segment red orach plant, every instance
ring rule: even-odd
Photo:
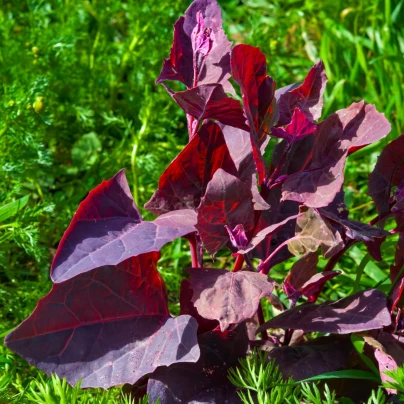
[[[340,335],[365,332],[375,361],[383,369],[401,364],[404,353],[400,340],[404,324],[401,318],[401,298],[404,282],[401,272],[404,262],[404,135],[390,143],[382,153],[370,178],[369,190],[379,214],[370,224],[350,220],[344,201],[344,168],[349,154],[387,136],[391,124],[372,106],[360,101],[320,121],[327,78],[321,60],[312,67],[303,82],[277,89],[274,79],[267,75],[266,57],[259,49],[248,45],[231,45],[222,28],[221,12],[215,0],[195,0],[175,25],[173,46],[157,80],[186,113],[190,141],[161,176],[157,190],[145,207],[158,217],[153,221],[144,221],[134,203],[123,171],[96,187],[80,205],[58,247],[51,270],[54,287],[39,303],[32,315],[6,337],[6,345],[29,362],[48,373],[53,372],[73,384],[82,378],[82,387],[108,387],[148,380],[147,390],[152,401],[160,398],[161,403],[182,402],[238,402],[236,388],[227,381],[227,370],[254,347],[270,348],[269,359],[274,358],[284,374],[299,380],[328,371],[350,368],[353,346]],[[390,297],[376,289],[363,291],[338,301],[315,304],[326,282],[341,274],[333,268],[344,253],[354,244],[364,241],[373,259],[382,260],[381,244],[392,233],[400,233],[395,263],[391,268],[391,279],[396,285]],[[166,286],[156,267],[161,247],[179,237],[185,237],[190,243],[192,264],[181,286],[181,315],[173,318],[168,311]],[[287,309],[273,294],[275,284],[268,276],[273,266],[293,257],[299,256],[281,286],[291,304]],[[211,269],[203,251],[213,257],[221,249],[231,250],[235,260],[233,268]],[[268,321],[264,318],[260,301],[265,297],[282,313]],[[390,217],[395,218],[398,227],[392,232],[383,231],[383,222]],[[317,271],[318,254],[329,260],[322,273]],[[178,81],[187,88],[176,93],[169,86],[169,81]],[[271,156],[263,156],[270,138],[275,144]],[[240,103],[230,79],[239,87],[243,99]],[[330,335],[318,339],[312,338],[311,331]]]

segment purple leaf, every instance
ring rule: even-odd
[[[389,235],[389,232],[383,230],[367,224],[361,222],[343,219],[326,209],[319,209],[320,214],[324,216],[332,221],[337,223],[341,225],[345,230],[346,235],[351,239],[368,242],[369,241],[374,241],[379,238],[385,239],[384,238]]]
[[[296,227],[296,235],[288,244],[289,251],[296,256],[317,251],[317,249],[321,247],[322,253],[325,258],[331,257],[343,248],[343,242],[339,233],[331,227],[329,223],[314,210],[310,208],[301,207],[302,214],[297,218]]]
[[[297,108],[303,111],[310,120],[317,120],[321,117],[321,113],[323,105],[323,95],[327,81],[324,69],[324,65],[322,61],[318,61],[311,69],[303,82],[299,87],[295,88],[295,84],[291,85],[289,89],[282,89],[282,94],[278,93],[278,100],[277,105],[280,116],[279,115],[278,125],[281,126],[288,124],[292,117],[293,111]]]
[[[258,232],[252,239],[248,246],[239,250],[238,252],[244,254],[249,252],[255,248],[258,245],[264,241],[266,237],[271,236],[277,232],[280,229],[287,223],[291,220],[294,220],[300,216],[298,215],[288,216],[284,221],[269,226]]]
[[[219,326],[219,322],[216,320],[211,320],[203,318],[198,312],[194,305],[192,301],[193,293],[190,282],[187,278],[181,281],[180,294],[180,315],[189,315],[193,317],[198,323],[198,335],[215,329]]]
[[[296,293],[299,297],[302,296],[309,298],[316,295],[316,294],[321,292],[324,286],[327,281],[332,279],[341,273],[341,271],[324,271],[316,274],[311,278],[303,285],[301,287]],[[296,299],[298,296],[292,296],[291,299]]]
[[[374,170],[369,177],[369,194],[375,202],[379,215],[382,219],[390,210],[390,196],[392,187],[400,185],[404,177],[404,135],[402,135],[386,146],[379,157]]]
[[[344,179],[344,170],[346,158],[350,150],[356,149],[381,139],[389,133],[391,126],[382,113],[378,113],[373,105],[365,105],[364,102],[354,103],[348,108],[338,111],[319,124],[316,133],[316,140],[313,148],[312,159],[309,168],[304,171],[290,175],[283,184],[282,193],[283,200],[292,200],[303,203],[307,206],[317,208],[324,207],[331,203],[341,189]]]
[[[298,108],[295,108],[291,121],[286,127],[285,129],[281,128],[272,128],[272,136],[282,139],[285,139],[288,143],[292,144],[297,142],[301,140],[316,131],[316,125],[307,119],[306,115]]]
[[[285,379],[291,377],[296,381],[302,380],[328,372],[346,369],[349,361],[349,356],[352,350],[352,346],[349,340],[333,337],[322,337],[299,345],[274,348],[269,355],[269,359],[274,359],[276,363],[279,367]]]
[[[248,349],[248,339],[244,325],[240,325],[236,330],[227,334],[226,338],[215,332],[209,332],[199,336],[198,341],[201,352],[200,358],[197,363],[178,363],[167,367],[160,367],[151,375],[148,385],[148,394],[151,402],[155,402],[159,399],[160,404],[183,403],[193,403],[208,404],[212,403],[237,404],[242,403],[236,392],[237,388],[228,381],[228,369],[239,364],[239,359],[246,356]]]
[[[335,301],[328,301],[322,304],[318,305],[311,303],[307,303],[289,310],[281,314],[262,325],[258,331],[280,328],[287,329],[300,329],[306,332],[316,332],[338,334],[345,334],[376,329],[380,329],[391,324],[390,314],[387,305],[385,294],[377,290],[373,289],[357,293],[346,298]]]
[[[180,107],[188,114],[194,117],[200,122],[205,119],[214,119],[226,125],[234,126],[243,130],[249,130],[248,126],[241,107],[240,102],[226,95],[221,84],[206,84],[184,91],[173,94],[173,97]]]
[[[50,293],[41,300],[32,315],[5,338],[8,347],[48,374],[55,373],[60,377],[65,377],[72,386],[81,378],[83,387],[101,387],[106,388],[125,383],[134,383],[143,376],[154,371],[159,366],[167,366],[178,361],[196,362],[200,356],[196,338],[197,323],[191,316],[171,318],[168,312],[165,284],[155,267],[160,253],[151,253],[132,258],[116,266],[104,266],[82,274],[61,284],[55,284]]]
[[[227,39],[222,28],[222,21],[220,8],[215,0],[195,0],[185,12],[185,18],[181,16],[175,25],[173,45],[170,52],[170,58],[164,61],[163,68],[156,82],[161,83],[167,80],[177,80],[186,85],[188,89],[204,84],[222,84],[226,92],[235,92],[228,80],[230,76],[230,56],[231,44]]]
[[[252,196],[250,188],[243,182],[234,176],[219,168],[213,176],[207,187],[206,192],[197,210],[198,216],[196,227],[202,240],[203,245],[209,254],[213,255],[219,250],[230,240],[225,225],[233,228],[241,223],[247,233],[254,225],[254,212],[252,202]]]
[[[200,200],[205,193],[208,182],[212,179],[213,175],[219,168],[223,168],[227,172],[237,176],[237,169],[233,162],[231,157],[221,130],[217,124],[210,122],[203,125],[197,134],[191,140],[182,151],[164,172],[160,178],[158,189],[154,194],[148,203],[145,204],[145,208],[158,215],[174,210],[185,209],[195,209],[200,205]]]
[[[275,109],[275,100],[274,96],[275,86],[273,79],[266,74],[266,59],[264,54],[257,48],[247,45],[240,45],[233,47],[231,58],[231,64],[232,76],[235,81],[240,87],[242,95],[245,112],[248,119],[250,130],[250,137],[253,153],[254,160],[256,165],[259,185],[263,182],[266,174],[266,165],[261,153],[260,147],[269,133],[269,129],[272,125]]]
[[[191,287],[194,293],[192,300],[199,314],[204,318],[219,321],[221,330],[224,331],[232,324],[238,324],[252,317],[256,313],[261,298],[270,296],[273,290],[273,282],[265,275],[257,273],[244,271],[232,272],[220,269],[197,268],[187,269],[190,274]]]
[[[164,214],[152,222],[141,221],[130,193],[124,173],[120,171],[116,176],[96,187],[80,205],[60,243],[52,264],[51,273],[52,280],[57,283],[65,281],[77,275],[104,265],[115,265],[131,257],[145,253],[160,250],[163,245],[177,238],[195,231],[196,213],[191,210],[181,210]]]
[[[317,272],[318,258],[317,250],[316,252],[309,252],[294,263],[288,275],[285,279],[284,284],[285,293],[289,295],[288,291],[294,292],[302,288],[304,284],[310,280]]]

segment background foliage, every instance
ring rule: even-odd
[[[168,55],[172,37],[172,25],[189,3],[185,1],[119,0],[32,0],[12,1],[0,0],[0,321],[0,333],[2,337],[26,317],[33,309],[38,299],[50,289],[49,268],[53,252],[78,205],[90,189],[122,168],[126,168],[135,200],[141,206],[149,199],[163,170],[187,141],[185,117],[162,88],[154,85],[164,57]],[[224,12],[225,29],[234,43],[249,43],[259,47],[268,57],[268,72],[279,79],[278,87],[300,80],[319,57],[324,61],[329,79],[323,116],[361,99],[376,104],[377,109],[384,112],[393,125],[392,134],[383,142],[387,143],[404,131],[404,27],[404,0],[322,0],[218,0]],[[338,266],[344,273],[324,292],[324,298],[334,299],[379,283],[388,290],[389,286],[385,270],[393,260],[393,251],[386,245],[382,264],[371,261],[360,248],[353,248]],[[367,193],[367,178],[383,145],[379,144],[364,149],[352,156],[346,169],[346,202],[355,219],[367,220],[375,215]],[[23,400],[39,402],[37,396],[48,382],[38,382],[39,372],[6,350],[0,342],[0,400],[10,401],[24,393]],[[179,311],[176,303],[182,271],[189,261],[189,254],[180,240],[166,248],[159,267],[168,285],[172,313]],[[273,278],[282,277],[291,264],[276,267]],[[110,403],[119,393],[115,391],[105,398]],[[218,257],[218,265],[226,266],[226,257]],[[60,402],[60,395],[56,396],[45,402]]]

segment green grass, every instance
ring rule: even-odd
[[[130,1],[109,0],[77,1],[72,0],[12,1],[0,0],[0,200],[0,335],[4,335],[31,313],[38,299],[50,290],[49,269],[52,255],[77,206],[90,189],[122,168],[126,169],[135,201],[142,207],[155,189],[160,174],[187,141],[185,117],[162,88],[154,85],[164,57],[168,55],[172,37],[172,26],[189,2],[140,0]],[[389,140],[399,135],[404,129],[404,99],[403,74],[404,34],[403,30],[404,0],[341,1],[285,0],[218,0],[223,9],[226,30],[234,43],[243,42],[259,46],[267,54],[269,73],[275,77],[279,87],[303,79],[310,66],[320,57],[325,63],[329,82],[325,97],[324,116],[363,98],[384,112],[394,127]],[[368,261],[362,248],[353,248],[338,265],[344,274],[332,281],[322,297],[335,299],[383,281],[386,270],[393,260],[394,245],[385,243],[383,263]],[[376,214],[367,194],[367,177],[387,139],[378,145],[364,149],[350,157],[346,170],[346,201],[353,219],[370,219]],[[0,400],[10,400],[20,394],[51,382],[41,381],[42,374],[0,346],[0,357],[12,362],[0,362],[4,376],[0,381]],[[180,281],[189,262],[189,251],[180,240],[164,248],[159,267],[168,285],[170,310],[175,314],[179,312],[178,297]],[[274,279],[282,279],[292,263],[276,267],[273,273]],[[226,267],[228,256],[217,258],[216,265]],[[381,286],[388,290],[390,281],[386,280]],[[22,199],[19,206],[9,204]],[[356,277],[359,268],[363,276]]]

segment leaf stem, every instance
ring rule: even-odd
[[[261,301],[258,306],[257,315],[260,326],[265,323],[265,320],[261,303]],[[262,340],[269,340],[268,335],[266,330],[264,330],[261,332],[261,336]]]
[[[288,143],[283,153],[279,162],[269,178],[266,182],[266,185],[269,189],[271,186],[275,181],[278,177],[280,172],[283,167],[286,160],[289,152],[291,148],[291,144]]]
[[[188,240],[190,244],[191,259],[192,263],[192,268],[197,268],[201,267],[199,266],[197,250],[197,246],[196,237],[195,233],[194,233],[188,237]]]
[[[237,254],[237,259],[236,257],[235,263],[233,268],[233,272],[237,272],[237,271],[241,270],[244,262],[244,255],[242,254]]]

